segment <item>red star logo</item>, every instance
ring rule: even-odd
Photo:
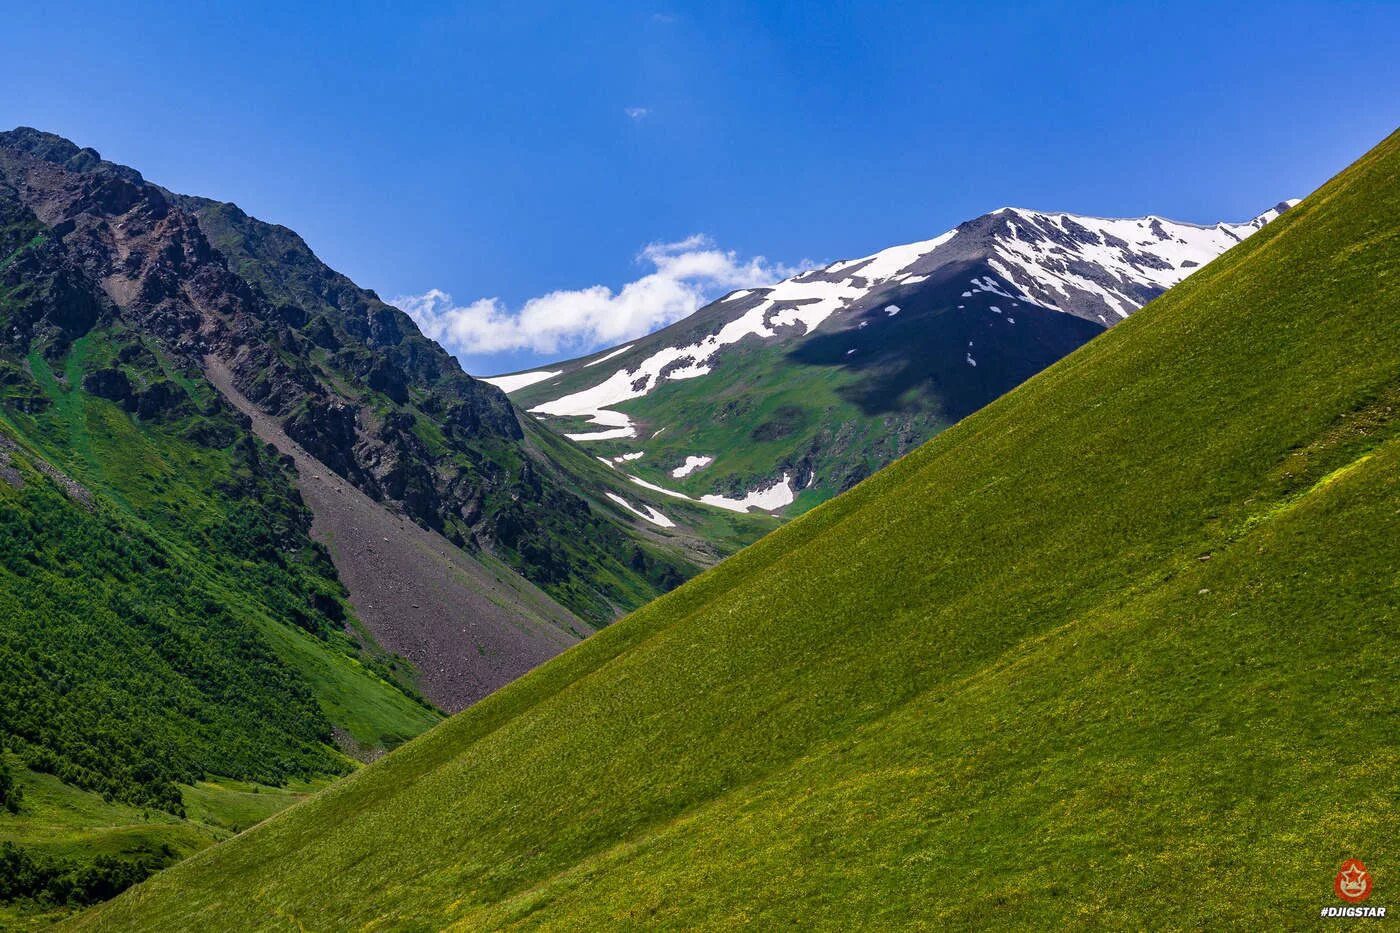
[[[1338,897],[1350,903],[1359,903],[1370,896],[1372,889],[1372,880],[1364,864],[1358,859],[1349,859],[1343,863],[1334,880],[1334,890]]]

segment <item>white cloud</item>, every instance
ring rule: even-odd
[[[630,118],[635,121],[639,121],[649,115],[650,111],[647,107],[634,107],[624,107],[624,113]]]
[[[513,312],[499,298],[483,298],[467,304],[457,304],[450,294],[435,288],[419,295],[397,296],[390,301],[410,315],[425,334],[455,354],[473,356],[523,350],[552,354],[567,352],[580,354],[633,339],[681,319],[727,291],[772,284],[801,270],[767,263],[761,256],[741,261],[735,252],[719,249],[709,237],[696,234],[678,242],[648,244],[636,258],[655,269],[615,291],[604,285],[553,292],[528,300]]]

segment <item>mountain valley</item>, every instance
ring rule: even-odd
[[[1332,899],[1336,866],[1363,857],[1383,883],[1400,820],[1391,779],[1400,756],[1394,721],[1400,552],[1400,225],[1400,132],[1395,133],[1284,215],[1150,304],[876,474],[307,801],[75,918],[73,929],[153,932],[195,929],[802,928],[1105,928],[1290,927],[1309,924]]]

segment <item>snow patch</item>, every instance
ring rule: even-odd
[[[619,495],[610,492],[606,494],[609,499],[628,511],[659,527],[671,528],[675,527],[675,523],[662,513],[644,504],[639,508],[633,505]]]
[[[676,498],[688,501],[695,501],[689,496],[683,493],[658,486],[633,475],[628,474],[628,478],[632,483],[655,492]]]
[[[560,375],[564,371],[538,371],[490,377],[481,377],[480,381],[490,383],[508,394],[515,391]]]
[[[754,507],[767,511],[776,510],[792,503],[795,498],[795,492],[791,485],[790,475],[785,473],[781,480],[770,486],[752,490],[742,500],[715,495],[706,495],[701,497],[700,502],[737,512],[747,512]]]
[[[703,456],[689,455],[682,465],[672,470],[670,475],[674,478],[683,478],[700,469],[702,469],[713,462],[713,457],[707,456]]]
[[[632,348],[632,343],[621,347],[603,356],[584,364],[584,368],[589,367],[605,362],[618,356],[626,352]]]
[[[565,433],[566,438],[574,441],[583,442],[629,438],[636,437],[635,428],[628,426],[605,431],[577,433]]]

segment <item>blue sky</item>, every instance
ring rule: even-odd
[[[574,354],[666,320],[729,284],[927,237],[1003,204],[1104,215],[1160,214],[1198,222],[1243,218],[1315,187],[1400,124],[1400,4],[755,3],[283,3],[9,5],[0,37],[0,125],[34,125],[63,134],[174,189],[234,201],[255,215],[296,228],[326,261],[386,297],[405,296],[417,315],[456,313],[471,325],[449,341],[472,373],[502,372]]]

